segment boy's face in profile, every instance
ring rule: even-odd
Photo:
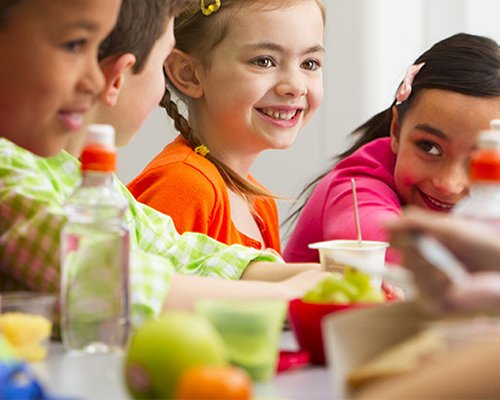
[[[98,102],[94,110],[86,119],[86,123],[104,123],[113,125],[116,130],[116,146],[121,147],[126,146],[143,125],[154,108],[158,106],[165,92],[165,80],[163,72],[163,65],[168,55],[172,50],[175,44],[173,27],[174,17],[167,17],[165,30],[155,43],[143,67],[138,73],[134,73],[131,67],[124,72],[123,84],[120,88],[116,104],[110,107],[106,102]],[[108,81],[107,86],[111,85],[113,81]],[[114,55],[108,58],[115,60]],[[102,64],[106,64],[106,58]],[[69,151],[75,154],[74,150]]]
[[[51,156],[57,154],[63,147],[69,134],[79,131],[83,122],[83,115],[91,106],[95,97],[103,90],[104,78],[97,62],[98,45],[112,29],[122,0],[26,0],[13,9],[5,28],[0,33],[0,137],[5,137],[19,145],[41,156]]]
[[[116,142],[119,147],[125,146],[140,129],[154,108],[158,106],[165,92],[165,80],[163,70],[163,65],[167,57],[174,47],[175,43],[174,33],[173,29],[174,21],[174,17],[169,17],[166,22],[166,30],[156,42],[149,56],[143,69],[137,74],[133,74],[131,69],[128,70],[128,75],[125,80],[117,102],[116,106],[108,110],[109,120],[106,122],[114,125],[117,133]]]

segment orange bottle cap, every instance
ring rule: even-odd
[[[116,172],[116,148],[97,143],[88,143],[84,149],[81,158],[82,167],[81,167],[82,171]]]
[[[498,149],[484,148],[475,151],[472,155],[469,165],[470,177],[470,181],[483,181],[500,182],[500,152]]]

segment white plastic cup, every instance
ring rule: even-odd
[[[373,271],[371,278],[371,285],[375,288],[381,288],[382,280],[382,275],[384,268],[386,250],[390,243],[379,241],[373,241],[363,240],[361,243],[356,240],[331,240],[322,242],[314,243],[309,245],[310,248],[319,250],[320,262],[323,270],[331,272],[344,272],[345,268],[349,266],[357,267],[356,265],[367,266],[362,270],[369,271]]]

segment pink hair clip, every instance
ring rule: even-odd
[[[413,81],[415,77],[421,69],[425,64],[425,62],[419,64],[410,66],[407,71],[406,75],[397,91],[396,98],[397,104],[401,104],[403,102],[407,100],[411,93]]]

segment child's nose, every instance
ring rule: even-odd
[[[285,71],[276,87],[276,92],[281,96],[299,97],[307,94],[307,87],[303,77],[301,73],[297,71]]]
[[[445,195],[459,195],[467,193],[469,189],[469,180],[467,168],[462,165],[451,165],[442,169],[434,176],[433,181],[434,186],[442,193]]]
[[[92,62],[88,63],[87,68],[81,79],[79,87],[81,91],[87,92],[94,95],[100,94],[104,88],[105,84],[105,78],[96,58],[96,60]]]

